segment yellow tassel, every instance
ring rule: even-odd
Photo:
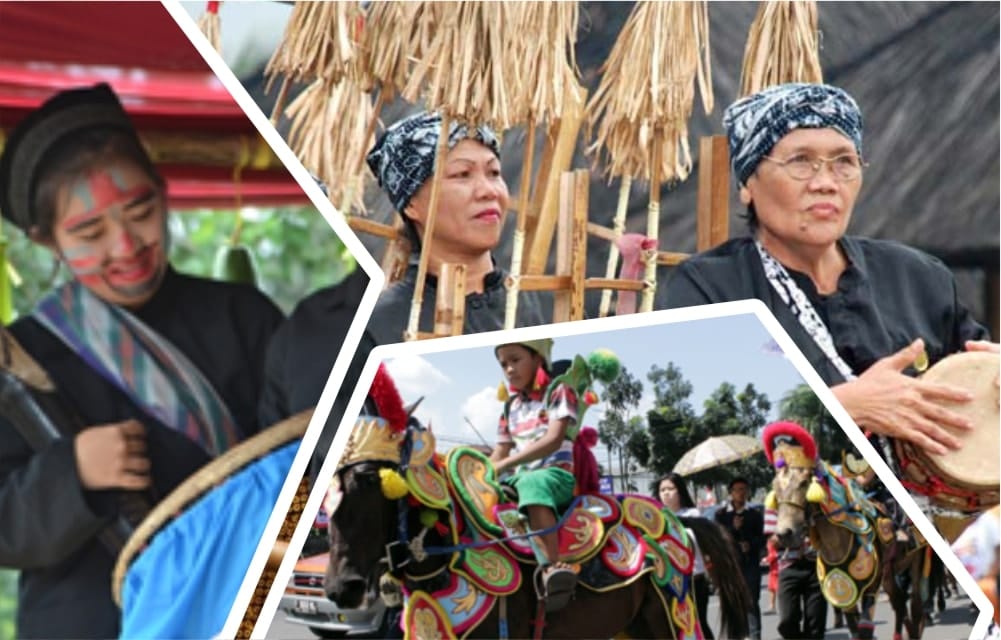
[[[827,497],[826,492],[822,486],[814,478],[811,482],[806,494],[806,501],[813,503],[821,503],[825,502]]]
[[[379,470],[382,492],[387,499],[394,500],[399,499],[405,496],[410,492],[406,482],[403,478],[395,469],[384,468]]]
[[[497,391],[497,399],[502,402],[507,402],[510,396],[506,385],[504,382],[500,382]]]
[[[769,510],[776,510],[778,506],[775,492],[772,489],[767,495],[765,499],[764,504],[765,508]]]

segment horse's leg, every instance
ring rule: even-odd
[[[874,588],[864,593],[860,599],[858,606],[860,613],[858,614],[857,629],[852,635],[860,640],[871,640],[874,636],[874,622],[871,616],[878,592],[878,588]]]
[[[846,624],[849,630],[851,638],[858,638],[858,627],[861,616],[857,608],[853,608],[849,610],[843,610],[842,609]]]
[[[915,558],[911,564],[912,590],[910,596],[910,611],[908,631],[911,640],[920,640],[925,625],[924,602],[924,594],[922,593],[923,571],[925,562],[930,558],[930,547],[926,547],[924,553],[914,553]]]
[[[884,566],[883,587],[889,598],[894,614],[894,625],[893,640],[902,640],[903,625],[907,616],[907,610],[906,595],[897,582],[893,569],[894,565],[889,563]]]
[[[637,591],[637,596],[642,598],[641,605],[637,613],[625,627],[624,631],[630,638],[655,638],[674,639],[678,637],[670,618],[670,602],[667,598],[666,594],[658,593],[658,587],[650,580],[642,579],[634,582],[628,589]]]

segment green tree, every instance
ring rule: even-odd
[[[697,443],[695,430],[699,428],[698,419],[689,400],[692,390],[692,384],[685,379],[680,369],[673,363],[668,363],[664,368],[653,365],[647,375],[655,394],[654,408],[647,413],[648,430],[650,438],[650,458],[647,467],[658,474],[665,474],[671,471],[682,454]]]
[[[724,381],[705,401],[699,433],[702,440],[714,435],[741,434],[758,438],[760,430],[767,422],[771,404],[767,396],[758,392],[750,382],[739,393],[733,384]],[[692,474],[691,479],[697,484],[727,483],[735,477],[742,476],[748,479],[753,489],[758,489],[771,483],[772,473],[763,454],[757,454],[749,458]]]
[[[598,427],[600,441],[607,446],[610,455],[616,454],[618,459],[619,473],[624,486],[628,486],[629,464],[632,456],[628,445],[635,432],[643,430],[642,418],[632,415],[639,405],[643,389],[642,384],[624,366],[615,380],[605,386],[603,399],[606,404],[605,414],[599,422]]]
[[[842,450],[856,451],[849,439],[819,398],[807,384],[801,384],[782,395],[779,405],[780,419],[796,422],[805,428],[815,439],[820,457],[834,463],[840,463]]]

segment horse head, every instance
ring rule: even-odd
[[[815,467],[813,462],[802,461],[798,463],[791,463],[788,459],[777,465],[771,491],[766,502],[766,507],[777,511],[775,532],[780,548],[796,548],[802,544],[809,521],[808,514],[812,497],[810,489],[814,485]]]
[[[395,539],[399,473],[402,446],[406,440],[406,431],[401,431],[382,418],[362,415],[357,422],[330,488],[332,505],[329,524],[330,558],[324,580],[325,595],[340,606],[351,608],[362,606],[372,597],[380,562],[386,551],[386,545]]]
[[[810,503],[823,499],[823,494],[816,492],[819,488],[814,481],[817,468],[816,444],[811,435],[797,424],[789,422],[776,422],[767,426],[762,435],[766,456],[775,469],[772,490],[766,499],[766,508],[775,510],[777,514],[775,532],[779,546],[786,548],[796,548],[802,544],[809,521]]]

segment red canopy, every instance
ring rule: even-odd
[[[149,2],[0,2],[0,132],[6,131],[53,93],[63,88],[106,82],[115,89],[140,131],[176,131],[190,136],[228,134],[246,135],[251,141],[259,137],[255,128],[161,4]],[[162,167],[169,184],[172,208],[234,204],[236,196],[232,168],[205,166],[195,162],[180,166],[174,165]],[[242,202],[249,204],[307,203],[308,199],[283,166],[274,169],[242,171],[239,189]]]

